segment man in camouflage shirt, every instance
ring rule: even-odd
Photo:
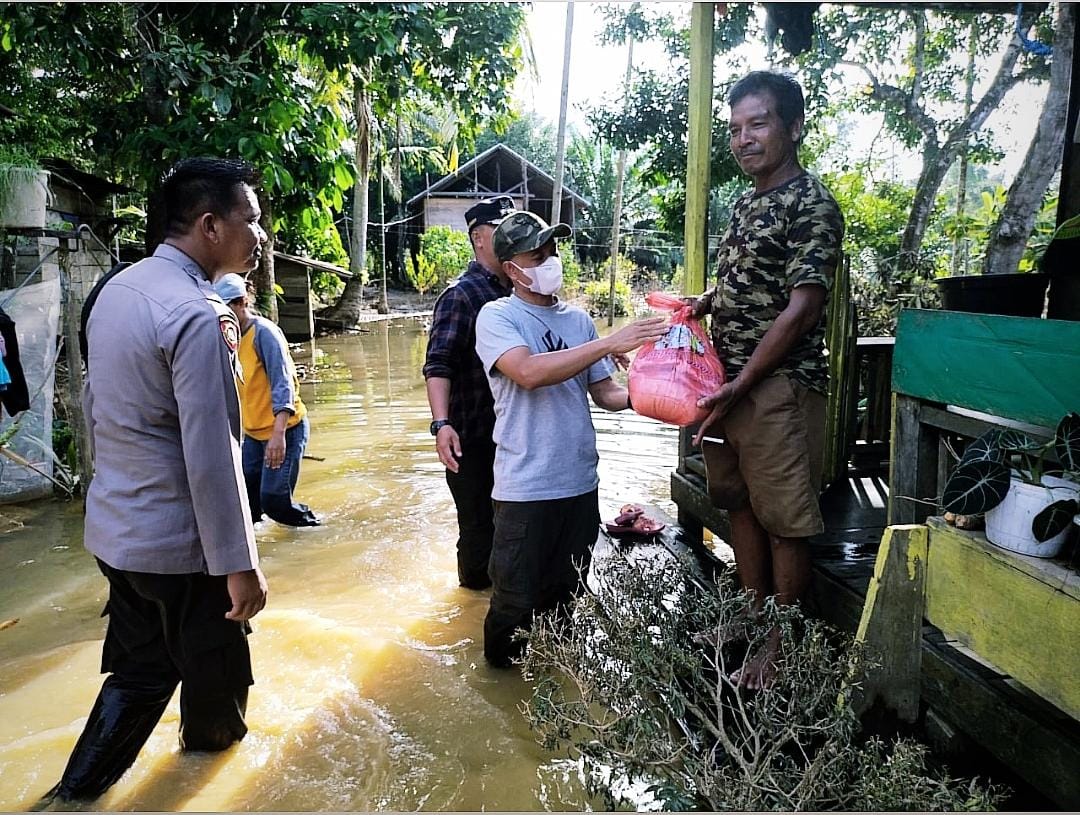
[[[805,121],[802,90],[792,78],[760,70],[741,79],[730,89],[730,148],[743,171],[753,178],[755,188],[738,199],[719,251],[716,285],[694,302],[694,315],[710,314],[712,341],[726,369],[728,383],[698,403],[713,410],[693,441],[701,443],[711,500],[729,513],[732,545],[741,582],[759,610],[766,596],[775,595],[779,604],[798,603],[810,578],[810,556],[806,539],[824,529],[818,502],[824,443],[824,422],[828,377],[824,353],[825,307],[840,254],[845,222],[834,199],[819,180],[802,169],[797,152]],[[764,649],[752,657],[736,679],[750,689],[769,685],[775,674],[774,657],[779,635],[774,631]]]

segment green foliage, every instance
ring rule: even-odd
[[[405,266],[405,273],[408,280],[422,296],[434,287],[438,285],[439,281],[438,271],[434,263],[427,258],[421,251],[416,255],[415,264],[411,255],[406,255]]]
[[[789,607],[778,607],[770,600],[753,624],[747,596],[735,586],[735,574],[719,574],[715,582],[699,576],[689,563],[630,557],[618,550],[605,560],[593,559],[593,584],[567,613],[538,615],[530,632],[523,670],[535,689],[524,710],[539,742],[548,750],[567,750],[582,763],[587,794],[603,796],[608,807],[702,809],[715,811],[894,810],[989,810],[999,798],[1000,790],[958,780],[930,767],[926,747],[907,739],[886,740],[862,735],[851,700],[867,661],[855,643]],[[773,686],[753,693],[739,689],[731,676],[762,648],[774,630],[779,637]],[[626,800],[626,789],[647,789],[651,799]]]
[[[1007,202],[1007,191],[1000,183],[992,189],[981,191],[975,207],[969,209],[959,216],[954,214],[942,219],[942,232],[951,239],[960,238],[966,240],[967,250],[965,274],[980,273],[991,235]],[[1054,232],[1058,205],[1058,194],[1052,189],[1047,192],[1036,219],[1032,235],[1029,239],[1018,268],[1019,273],[1036,270]],[[952,271],[949,265],[939,261],[935,271],[938,276],[950,275]]]
[[[823,174],[822,178],[836,199],[845,217],[844,251],[851,264],[852,293],[861,336],[890,336],[894,333],[897,315],[901,307],[935,307],[938,301],[938,293],[932,282],[936,266],[949,263],[952,249],[939,226],[945,219],[936,214],[924,240],[925,265],[914,268],[902,268],[898,262],[903,232],[908,219],[914,193],[913,187],[891,181],[873,181],[877,166],[857,163],[851,170]],[[935,213],[940,213],[944,202],[939,201]]]
[[[475,150],[478,155],[496,144],[501,143],[513,150],[541,169],[553,176],[556,156],[556,131],[554,126],[535,112],[531,111],[516,115],[504,128],[488,128],[477,135],[475,142]]]
[[[366,86],[377,122],[391,121],[399,100],[408,99],[428,113],[440,103],[449,107],[466,138],[485,123],[507,121],[506,93],[523,59],[519,39],[524,13],[517,4],[491,3],[479,14],[468,4],[418,3],[372,4],[330,4],[216,3],[192,8],[167,4],[3,4],[0,19],[0,101],[20,114],[0,120],[0,140],[28,144],[39,155],[56,155],[145,190],[153,187],[163,169],[179,157],[207,154],[246,157],[262,170],[279,243],[285,250],[343,264],[347,259],[334,223],[355,180],[349,140],[353,134],[352,101],[355,81]]]
[[[582,278],[584,271],[575,253],[567,248],[562,251],[559,256],[563,269],[563,279],[562,296],[567,299],[573,299],[579,295],[582,284]]]
[[[610,262],[597,267],[596,277],[587,281],[584,285],[582,293],[585,300],[585,308],[592,316],[608,316],[610,301]],[[630,313],[632,292],[628,277],[629,270],[634,269],[633,262],[623,254],[619,259],[615,285],[614,316],[625,316]]]
[[[40,171],[40,167],[30,151],[20,145],[10,145],[0,144],[0,210],[7,210],[7,204],[13,196],[13,191],[23,189],[25,184],[32,183]]]
[[[473,259],[473,252],[470,240],[466,234],[445,226],[437,225],[426,228],[420,239],[420,254],[431,263],[435,276],[435,285],[441,289],[452,279],[464,272],[468,264]]]
[[[332,272],[318,270],[313,272],[311,282],[313,292],[320,302],[327,303],[335,301],[345,286],[344,281],[337,275]]]
[[[989,134],[979,134],[988,113],[998,106],[1009,89],[1023,82],[1044,80],[1049,74],[1047,59],[1015,47],[1014,16],[943,7],[935,10],[901,6],[884,8],[861,6],[827,11],[816,17],[818,45],[798,58],[810,99],[828,99],[838,110],[882,114],[885,130],[907,148],[919,151],[923,162],[897,260],[898,270],[924,277],[934,266],[935,248],[924,243],[929,211],[934,205],[943,179],[956,158],[967,150],[971,160],[984,160],[991,151]],[[974,87],[978,88],[969,116],[960,111],[958,89],[965,87],[969,44],[974,58]],[[1032,24],[1049,17],[1045,6],[1024,5],[1018,28],[1026,33]]]

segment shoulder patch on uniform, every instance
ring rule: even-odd
[[[230,352],[236,352],[238,347],[239,339],[239,328],[233,316],[219,315],[219,324],[222,336]]]

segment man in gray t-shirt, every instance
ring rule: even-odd
[[[524,646],[512,637],[517,628],[529,628],[533,612],[555,610],[573,598],[579,584],[578,570],[587,566],[599,523],[596,439],[588,404],[588,395],[603,409],[614,411],[630,408],[627,390],[610,379],[615,368],[609,357],[623,354],[665,334],[665,319],[650,318],[630,324],[605,338],[599,338],[590,317],[579,308],[565,304],[555,296],[563,281],[554,239],[572,234],[564,223],[550,227],[532,212],[516,212],[502,219],[493,236],[494,251],[513,287],[512,296],[485,304],[476,323],[476,349],[487,374],[495,402],[494,537],[489,570],[494,589],[484,628],[485,657],[495,667],[508,667]]]

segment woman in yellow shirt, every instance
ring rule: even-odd
[[[253,522],[260,520],[264,513],[277,522],[292,526],[316,526],[321,522],[306,505],[295,502],[293,498],[304,450],[309,436],[309,425],[299,391],[299,381],[284,335],[276,324],[254,312],[244,278],[237,274],[227,274],[216,282],[213,288],[236,315],[242,330],[237,352],[244,378],[237,380],[245,436],[242,449],[243,467]]]

